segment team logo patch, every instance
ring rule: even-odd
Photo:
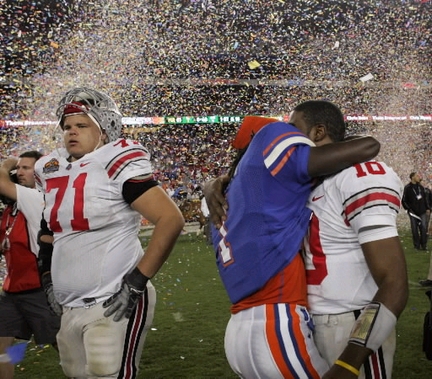
[[[43,166],[43,173],[45,174],[55,172],[59,170],[59,162],[57,159],[53,158]]]

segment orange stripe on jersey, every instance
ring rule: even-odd
[[[304,136],[305,135],[300,132],[289,132],[281,135],[274,139],[266,148],[263,153],[263,155],[267,155],[267,154],[269,151],[271,149],[282,139],[290,135],[298,135],[304,137]]]
[[[121,167],[122,170],[124,168],[122,167],[127,161],[135,159],[135,158],[144,157],[146,156],[145,152],[144,152],[140,150],[136,150],[127,154],[121,155],[121,156],[117,161],[112,164],[108,171],[108,175],[111,179]]]
[[[256,306],[266,304],[273,304],[280,303],[293,304],[307,306],[307,297],[306,274],[303,260],[300,254],[297,254],[295,258],[289,264],[266,283],[264,287],[250,296],[231,306],[231,312],[234,314],[242,310]]]
[[[294,145],[293,147],[288,150],[288,151],[280,161],[276,167],[271,171],[271,174],[274,176],[283,168],[286,162],[287,162],[294,151],[296,147]]]

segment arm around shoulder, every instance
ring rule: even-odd
[[[309,176],[314,177],[332,174],[351,166],[354,164],[363,162],[374,158],[380,152],[380,143],[374,138],[370,136],[365,136],[339,142],[331,143],[311,148],[308,166]]]

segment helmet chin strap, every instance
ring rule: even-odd
[[[104,133],[100,127],[99,126],[100,133],[98,142],[93,150],[93,152],[97,150],[97,149],[101,147],[105,144],[102,139],[102,138],[104,134]]]
[[[86,113],[89,118],[98,126],[100,132],[99,139],[99,140],[95,147],[93,151],[97,150],[99,148],[105,144],[105,143],[102,138],[103,138],[104,134],[106,134],[104,130],[103,130],[101,126],[96,120],[90,113]]]

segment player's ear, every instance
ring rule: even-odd
[[[313,126],[309,134],[310,139],[315,143],[319,143],[320,142],[324,139],[326,138],[327,134],[326,126],[323,124],[317,124]]]
[[[109,139],[108,135],[104,129],[102,129],[102,140],[104,144],[105,144],[109,143]]]

